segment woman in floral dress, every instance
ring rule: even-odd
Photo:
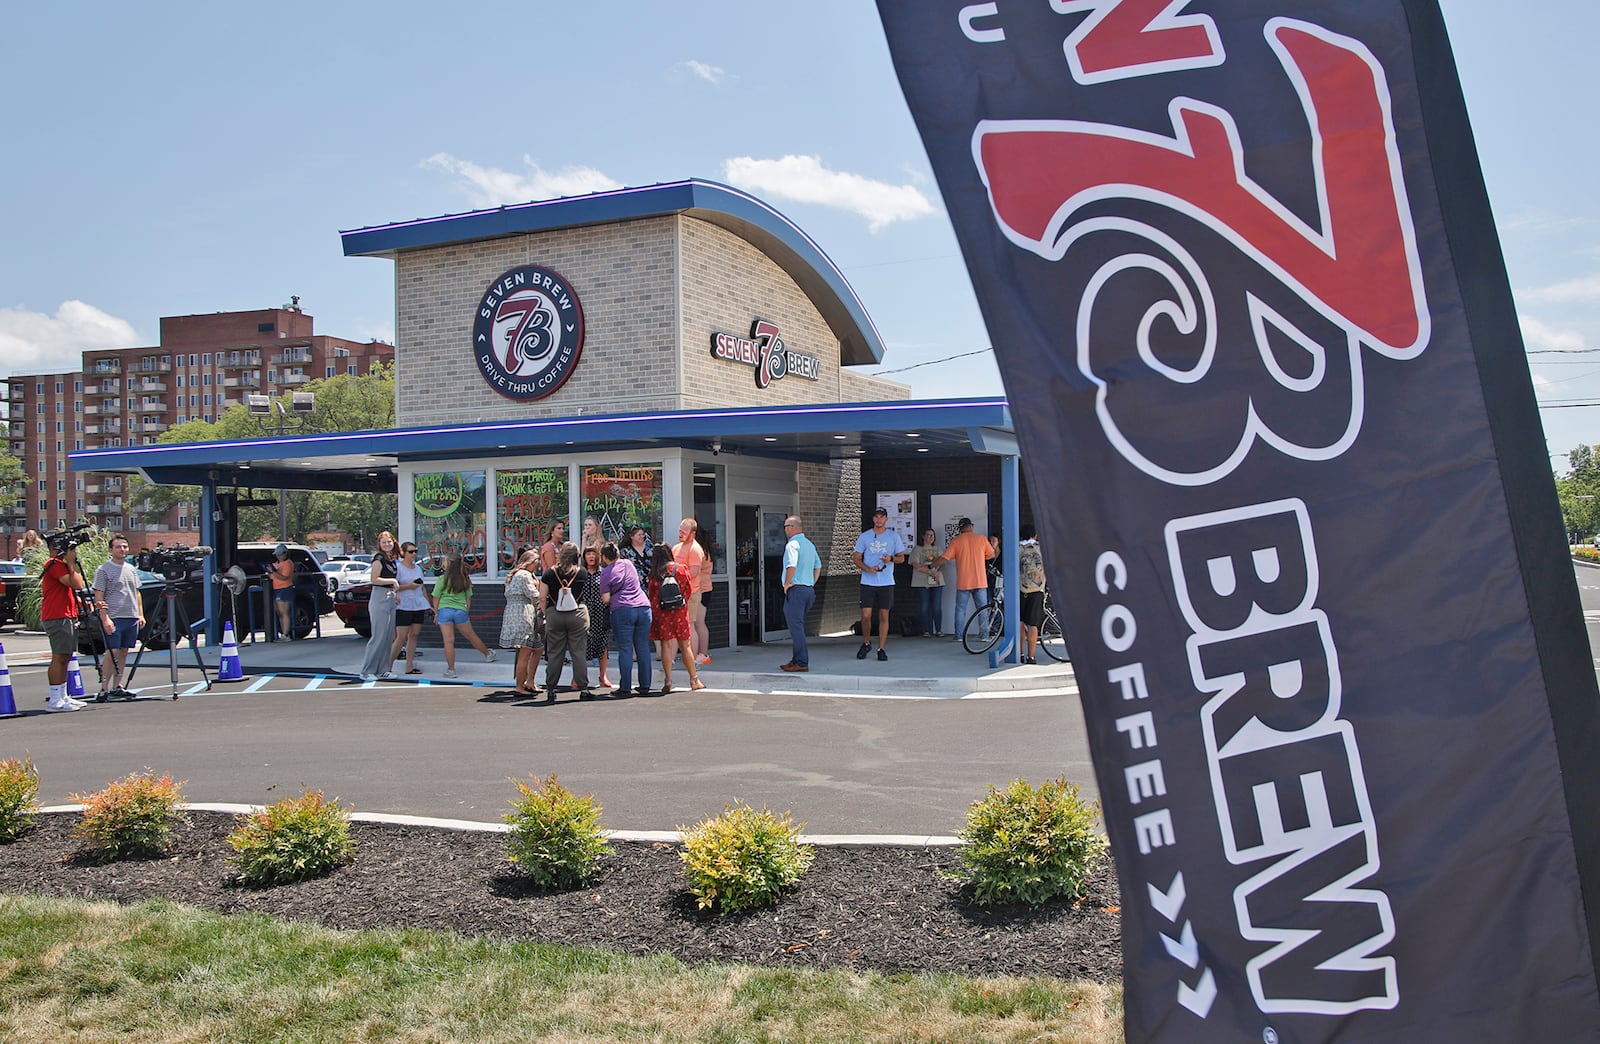
[[[516,649],[514,674],[516,691],[522,695],[538,695],[537,671],[543,648],[542,629],[539,625],[535,570],[539,566],[540,555],[537,549],[526,549],[519,557],[505,583],[505,610],[498,644],[503,648]]]

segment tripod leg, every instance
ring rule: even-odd
[[[176,620],[181,620],[183,624],[183,632],[189,636],[192,654],[205,682],[206,692],[212,688],[212,681],[205,664],[198,650],[198,643],[192,632],[192,626],[182,605],[181,601],[175,601]],[[176,675],[176,639],[174,639],[173,654],[173,665],[174,679]],[[177,698],[174,680],[174,694],[173,699]]]

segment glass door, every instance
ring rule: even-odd
[[[783,612],[783,570],[782,559],[786,536],[783,523],[789,512],[760,505],[736,505],[734,512],[735,544],[734,566],[736,634],[738,645],[787,641],[789,634]]]

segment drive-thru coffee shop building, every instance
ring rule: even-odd
[[[124,448],[73,454],[75,471],[138,471],[157,482],[201,485],[205,544],[232,545],[229,507],[240,489],[311,488],[400,494],[395,531],[435,558],[458,549],[479,581],[473,613],[498,611],[502,577],[518,547],[543,541],[552,521],[567,521],[570,538],[591,514],[611,538],[638,522],[657,540],[675,541],[679,519],[694,516],[713,560],[715,588],[707,603],[713,647],[785,639],[780,564],[786,514],[800,513],[826,564],[811,627],[841,631],[860,615],[851,546],[879,503],[909,538],[931,526],[943,542],[963,514],[984,531],[1014,533],[1026,511],[1007,405],[1002,399],[910,400],[907,386],[855,371],[883,360],[884,348],[861,302],[833,263],[800,229],[762,201],[727,187],[693,180],[353,230],[342,234],[346,255],[391,260],[395,272],[397,429],[265,440]]]

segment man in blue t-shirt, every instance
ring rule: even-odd
[[[793,649],[791,660],[780,667],[787,672],[807,672],[809,661],[805,630],[806,618],[815,600],[815,584],[821,572],[821,561],[813,543],[804,535],[801,516],[791,515],[785,521],[784,526],[789,538],[785,546],[783,561],[784,616],[791,635]]]
[[[861,572],[862,644],[857,653],[857,659],[865,659],[871,648],[871,621],[875,610],[879,622],[878,659],[885,662],[888,658],[885,647],[889,630],[890,611],[893,605],[895,589],[894,563],[904,561],[907,549],[899,533],[887,527],[888,514],[885,508],[879,506],[872,515],[872,528],[862,533],[854,545],[853,561]]]

